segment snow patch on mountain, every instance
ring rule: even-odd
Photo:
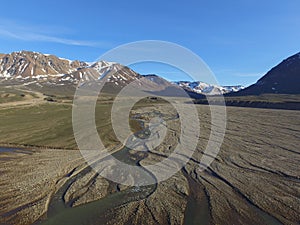
[[[40,85],[45,84],[57,85],[68,84],[76,85],[95,80],[100,80],[106,78],[105,80],[112,88],[117,86],[121,88],[135,80],[140,86],[142,81],[139,79],[143,77],[148,78],[149,82],[143,83],[156,90],[162,88],[171,86],[175,84],[188,90],[196,93],[210,95],[215,95],[238,91],[244,88],[243,86],[221,86],[213,85],[202,82],[179,81],[172,84],[168,81],[156,75],[141,75],[127,67],[115,62],[100,61],[91,63],[88,63],[76,60],[74,61],[58,57],[54,55],[38,53],[38,52],[21,51],[8,54],[0,54],[0,78],[7,80],[14,80],[18,82],[23,82],[29,85],[34,83]]]
[[[189,81],[177,81],[173,83],[183,88],[200,94],[209,95],[217,95],[224,94],[232,92],[236,92],[240,90],[245,88],[245,87],[241,85],[231,86],[221,86],[208,84],[204,82],[198,81],[193,81],[195,82]]]

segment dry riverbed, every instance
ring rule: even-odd
[[[199,171],[199,164],[209,137],[211,128],[209,107],[197,105],[201,128],[200,139],[193,157],[185,167],[169,179],[158,184],[150,195],[141,199],[133,199],[104,212],[101,222],[91,222],[91,224],[225,224],[299,224],[300,218],[300,172],[299,168],[300,156],[299,144],[300,130],[300,111],[240,108],[227,107],[227,128],[225,138],[220,151],[216,159],[206,171]],[[39,149],[26,152],[10,152],[0,153],[0,171],[1,177],[0,194],[0,224],[30,224],[42,217],[46,217],[48,206],[55,193],[70,179],[83,171],[87,167],[78,150]],[[88,171],[76,179],[67,189],[63,196],[66,202],[76,199],[73,203],[73,207],[80,207],[95,200],[99,201],[112,194],[124,191],[130,187],[119,186],[102,178],[92,171]],[[147,157],[140,162],[143,166],[161,161],[171,153],[176,145],[180,123],[174,119],[163,143],[158,148],[149,151]],[[173,118],[172,110],[163,105],[153,107],[149,107],[149,111],[159,110],[166,118]],[[152,114],[143,114],[142,119],[148,119]],[[133,159],[136,153],[131,151]],[[194,217],[188,220],[184,216]],[[192,210],[187,214],[186,209]]]

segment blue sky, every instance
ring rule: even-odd
[[[219,83],[224,85],[237,84],[247,85],[253,83],[263,75],[271,68],[287,57],[300,51],[300,0],[269,0],[259,1],[255,0],[201,1],[176,1],[160,1],[156,0],[148,1],[139,0],[127,1],[95,1],[91,0],[79,1],[17,1],[11,0],[1,2],[0,29],[0,52],[6,53],[22,50],[29,50],[53,54],[66,58],[93,61],[105,52],[121,44],[142,40],[160,40],[173,42],[188,48],[200,56],[208,65],[214,73]],[[163,76],[171,80],[178,80],[180,73],[166,66],[146,64],[132,67],[141,73],[155,73]]]

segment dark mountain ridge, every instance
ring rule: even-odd
[[[289,57],[273,68],[268,72],[254,84],[246,88],[235,93],[231,93],[226,96],[237,96],[250,95],[273,94],[300,94],[300,53],[298,53],[290,57]]]

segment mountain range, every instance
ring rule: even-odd
[[[245,87],[241,85],[229,86],[224,86],[214,85],[199,81],[193,81],[195,82],[187,81],[176,81],[175,84],[187,90],[192,91],[196,93],[207,95],[215,95],[224,94],[232,92],[237,92],[245,88]]]
[[[142,78],[146,78],[146,84],[155,91],[170,88],[181,87],[196,98],[205,95],[215,95],[224,94],[227,96],[238,96],[268,94],[300,94],[300,90],[299,86],[300,80],[300,53],[294,55],[284,60],[278,65],[273,68],[265,75],[254,84],[246,88],[240,85],[232,86],[225,86],[213,85],[198,81],[180,81],[170,82],[156,75],[142,75],[125,66],[118,63],[102,61],[90,63],[74,60],[74,61],[57,57],[58,56],[28,51],[22,51],[6,54],[0,54],[0,82],[17,82],[26,85],[34,85],[42,87],[47,86],[76,86],[82,83],[94,80],[98,80],[108,74],[109,76],[106,81],[108,89],[112,90],[116,89],[120,89],[135,80],[138,82]]]
[[[9,54],[0,54],[0,77],[4,78],[7,80],[15,80],[37,82],[41,83],[61,84],[61,85],[69,83],[77,84],[80,80],[85,81],[96,79],[109,72],[118,72],[123,71],[116,77],[112,77],[108,82],[114,83],[117,79],[119,84],[125,83],[128,80],[138,79],[139,75],[127,67],[125,67],[117,63],[113,63],[101,61],[94,63],[88,63],[77,60],[73,61],[57,57],[57,56],[26,51],[22,51],[18,52],[14,52]]]
[[[170,82],[156,75],[141,75],[127,67],[117,63],[102,61],[90,63],[74,60],[74,61],[57,57],[57,56],[35,52],[25,51],[21,51],[8,54],[0,54],[0,79],[5,80],[22,82],[26,85],[30,85],[49,86],[76,85],[80,82],[84,82],[99,79],[109,73],[110,77],[106,81],[111,88],[119,89],[126,85],[134,80],[138,80],[143,77],[150,81],[148,85],[155,84],[156,90],[159,85],[163,88],[170,87],[179,86],[183,88],[188,92],[198,94],[211,95],[228,93],[233,91],[237,91],[243,88],[242,86],[220,86],[208,84],[200,81],[193,82],[187,81]]]

